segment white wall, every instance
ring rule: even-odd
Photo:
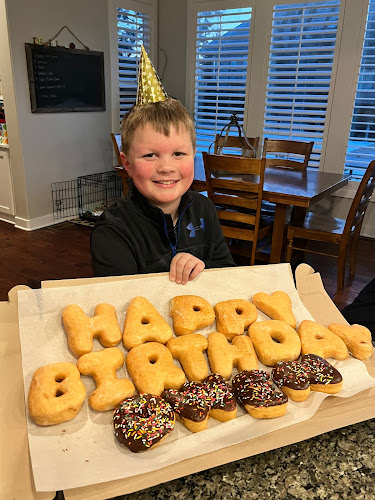
[[[186,10],[186,0],[159,0],[158,5],[158,73],[161,78],[164,68],[165,68],[164,76],[162,83],[168,95],[176,98],[186,105],[185,93],[186,81],[186,49],[187,33]],[[160,49],[164,49],[167,54],[167,65],[165,66],[165,57],[163,53]]]
[[[16,204],[16,225],[29,230],[52,223],[51,183],[75,179],[79,176],[112,169],[112,148],[110,140],[111,125],[109,61],[108,12],[106,0],[39,0],[31,2],[27,0],[5,0],[9,32],[10,60],[2,73],[3,87],[13,87],[14,99],[4,91],[4,102],[7,118],[10,154]],[[65,24],[91,50],[104,52],[106,103],[106,111],[92,112],[31,114],[24,42],[32,42],[34,35],[47,40],[55,35]],[[66,29],[57,38],[60,45],[67,45],[73,41],[77,48],[83,48]]]

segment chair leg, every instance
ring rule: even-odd
[[[345,267],[346,253],[346,247],[340,244],[338,256],[337,271],[337,288],[341,290],[344,288]]]
[[[288,242],[286,254],[286,262],[291,262],[292,255],[293,249],[293,244],[294,236],[292,232],[290,235],[288,231],[288,237],[287,235],[288,241]]]
[[[358,244],[360,233],[360,226],[357,226],[350,246],[350,254],[349,269],[349,273],[350,277],[355,275],[356,263]]]

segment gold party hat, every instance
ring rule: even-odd
[[[168,96],[163,87],[154,67],[153,66],[142,44],[141,49],[141,53],[139,65],[138,82],[137,96],[136,103],[138,105],[153,102],[157,102],[167,100]]]

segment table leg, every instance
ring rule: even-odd
[[[303,226],[307,211],[307,207],[294,207],[292,221],[292,225],[299,227],[304,227]],[[293,255],[293,260],[292,258],[293,265],[297,265],[300,263],[304,262],[305,258],[305,253],[299,250],[294,250]],[[307,240],[298,240],[298,246],[305,248],[304,247],[308,244]]]
[[[285,225],[286,211],[288,205],[280,204],[276,204],[275,211],[274,223],[272,237],[272,241],[270,263],[279,263],[284,260],[282,254],[284,246],[285,236]]]
[[[307,212],[307,208],[305,207],[294,207],[293,213],[292,222],[294,226],[302,227],[304,222],[305,217]]]

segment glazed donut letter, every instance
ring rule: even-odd
[[[255,322],[258,315],[256,307],[249,301],[241,299],[234,299],[217,303],[214,308],[216,315],[216,319],[217,331],[224,334],[228,340],[232,340],[236,335],[242,335],[249,325]]]
[[[170,316],[173,320],[173,326],[175,334],[178,336],[190,334],[197,330],[211,325],[215,319],[215,313],[208,301],[201,297],[193,295],[184,295],[172,298],[170,304]]]
[[[121,341],[122,335],[118,323],[115,308],[109,304],[98,304],[95,309],[95,316],[88,318],[80,306],[71,304],[64,309],[62,316],[64,325],[68,338],[68,344],[73,354],[77,357],[92,351],[93,347],[93,338],[98,337],[101,344],[105,347],[114,347]]]
[[[295,330],[285,322],[277,320],[270,320],[257,322],[250,326],[248,333],[252,341],[259,360],[264,364],[268,366],[273,366],[280,361],[296,360],[299,356],[301,351],[301,342]]]
[[[331,394],[337,394],[342,388],[343,383],[341,374],[325,359],[313,354],[303,355],[301,361],[292,361],[278,362],[272,370],[272,378],[278,387],[291,399],[298,402],[306,400],[310,394],[310,390]]]
[[[124,400],[121,404],[115,411],[113,416],[114,434],[118,441],[135,453],[153,448],[161,442],[174,428],[175,418],[174,412],[168,403],[158,396],[146,394],[141,394]]]
[[[323,326],[311,320],[303,320],[298,329],[298,335],[300,336],[303,355],[308,354],[315,354],[323,358],[334,358],[338,360],[342,360],[347,359],[349,355],[347,347],[342,339]]]
[[[39,368],[34,372],[31,383],[28,396],[28,407],[30,415],[37,424],[43,426],[54,425],[71,420],[78,414],[85,399],[86,393],[85,387],[80,378],[80,374],[77,367],[73,363],[65,362],[47,365]]]
[[[229,386],[221,375],[215,373],[210,375],[203,381],[203,385],[206,395],[211,407],[209,416],[216,420],[224,422],[236,418],[237,412],[237,407],[235,398],[231,386]]]
[[[291,400],[298,402],[305,401],[308,397],[310,393],[310,388],[309,375],[303,365],[298,361],[280,361],[273,367],[271,375],[274,382]]]
[[[277,389],[271,380],[270,376],[267,372],[260,370],[253,370],[251,371],[242,371],[235,376],[232,382],[233,391],[238,401],[252,417],[261,419],[266,418],[273,418],[281,416],[285,414],[288,401],[288,397]]]
[[[198,382],[187,382],[178,390],[171,389],[163,392],[162,396],[173,409],[178,419],[192,432],[199,432],[206,429],[209,417],[210,405],[206,398],[206,393],[202,384]]]
[[[129,350],[136,346],[151,341],[158,342],[165,344],[172,338],[173,334],[172,330],[165,320],[151,303],[146,299],[142,297],[135,297],[130,303],[127,310],[124,324],[123,343],[126,349]]]
[[[232,345],[228,343],[225,335],[219,332],[211,332],[208,337],[208,358],[212,373],[216,373],[227,379],[231,378],[233,367],[237,367],[238,371],[258,369],[258,361],[250,338],[246,336],[237,336],[232,340]]]
[[[118,379],[116,375],[116,370],[123,366],[124,360],[124,356],[117,346],[99,351],[88,353],[80,357],[77,363],[77,367],[82,375],[92,375],[95,381],[97,388],[93,391],[89,397],[89,405],[96,411],[103,411],[113,410],[120,402],[134,394],[135,390],[133,383],[127,379]]]
[[[179,420],[192,432],[199,432],[206,429],[209,416],[219,421],[228,421],[236,417],[237,409],[235,398],[231,388],[219,374],[212,374],[201,383],[197,382],[190,382],[186,383],[178,390],[171,389],[163,392],[162,396],[173,408]]]
[[[284,291],[274,291],[271,295],[261,292],[254,295],[252,301],[256,308],[261,311],[274,320],[280,320],[289,324],[292,328],[296,328],[296,320],[292,310],[292,306],[290,298]]]
[[[309,375],[310,386],[311,390],[330,394],[335,394],[341,391],[343,384],[343,380],[340,372],[336,369],[326,360],[314,354],[307,354],[301,357],[301,364]]]
[[[367,360],[371,357],[373,349],[372,344],[371,334],[370,330],[363,326],[355,324],[350,326],[335,323],[328,325],[328,329],[338,336],[343,340],[351,354],[356,358],[363,361]]]
[[[185,373],[173,363],[173,358],[168,348],[161,344],[156,342],[148,342],[148,343],[137,346],[130,350],[127,355],[126,362],[127,370],[137,389],[141,393],[146,393],[160,396],[165,389],[179,389],[185,382]]]
[[[167,346],[171,353],[174,359],[178,359],[189,381],[197,381],[202,382],[208,375],[208,367],[203,352],[207,349],[208,343],[207,339],[203,336],[199,334],[190,334],[175,338],[168,341]]]

